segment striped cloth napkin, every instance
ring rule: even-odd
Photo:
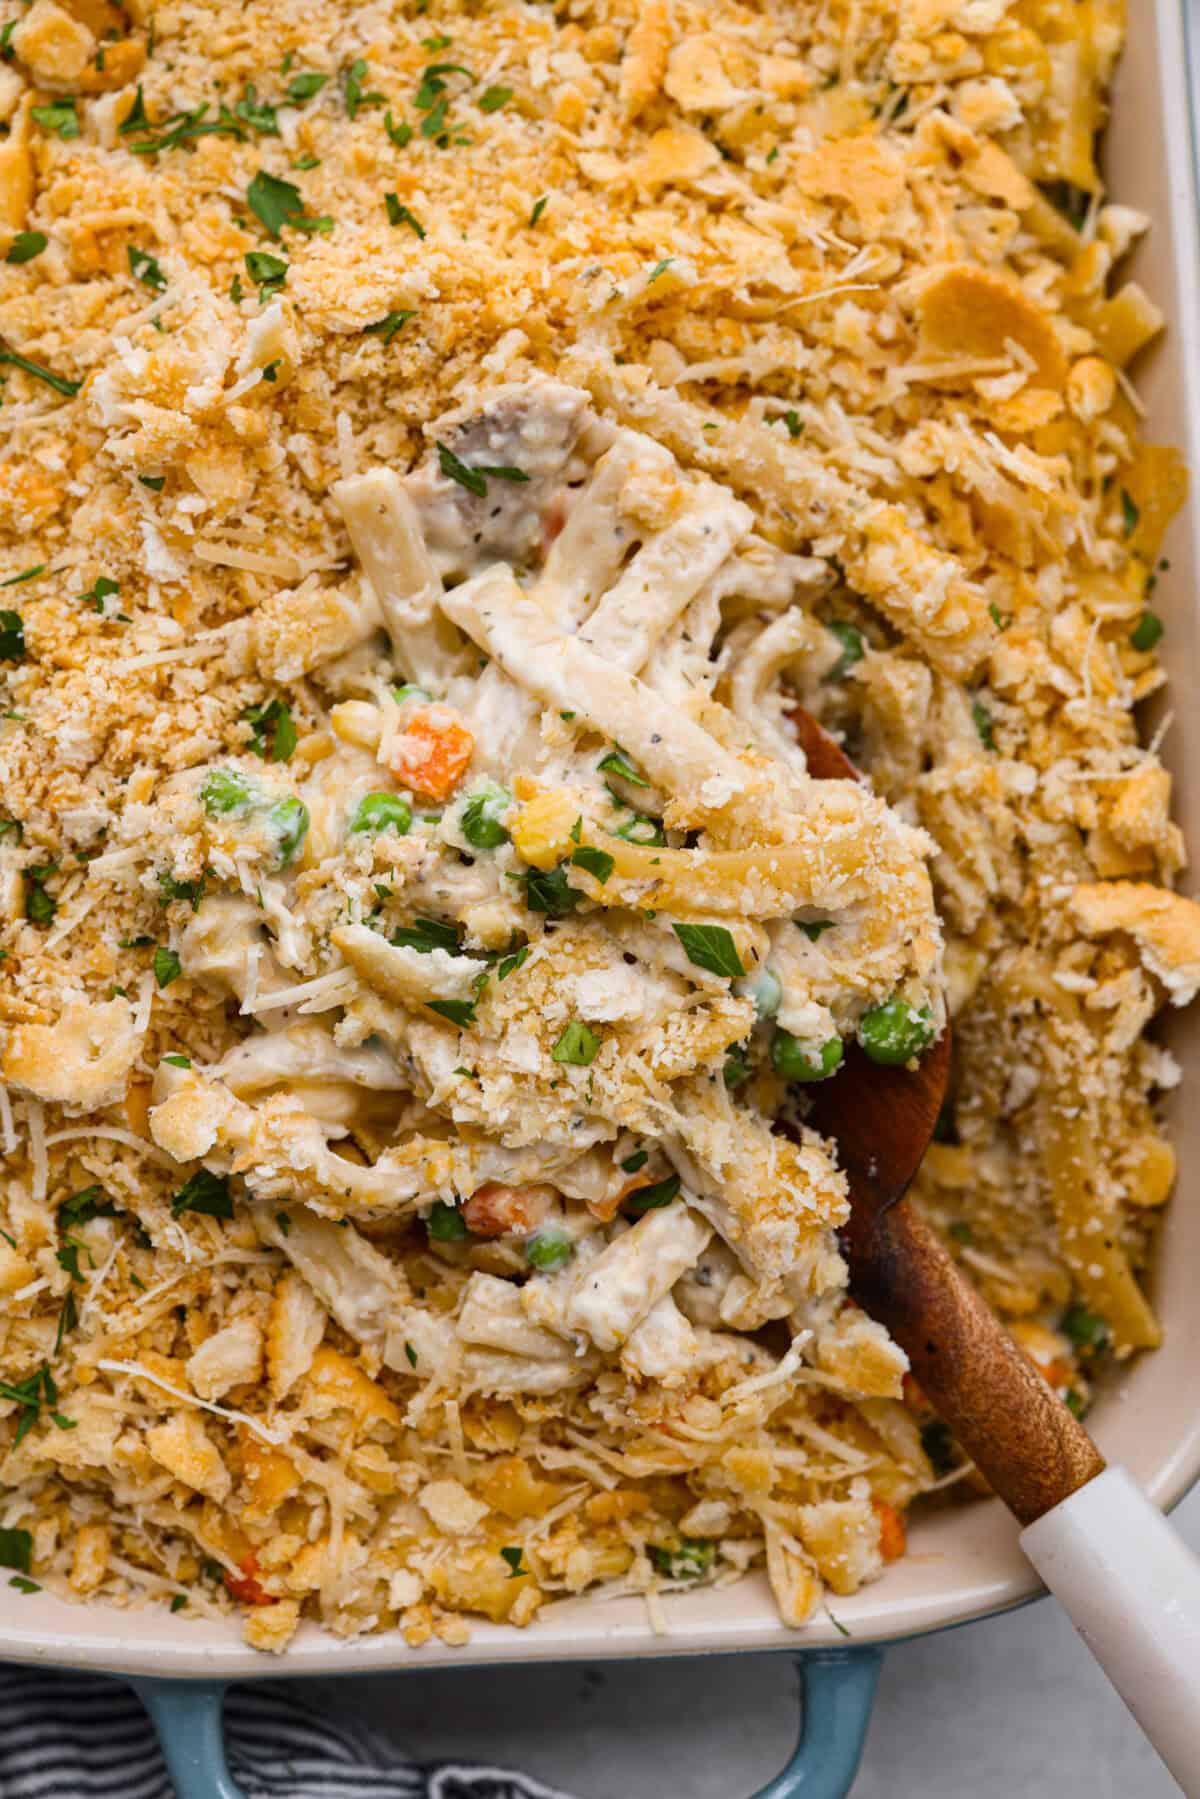
[[[395,1751],[366,1735],[313,1715],[294,1688],[256,1684],[231,1688],[225,1707],[226,1748],[231,1773],[247,1799],[572,1799],[569,1795],[513,1771],[475,1764],[422,1765],[397,1761]],[[5,1799],[176,1799],[148,1714],[130,1689],[114,1679],[22,1668],[0,1669],[0,1794]]]

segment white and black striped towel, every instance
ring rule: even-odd
[[[247,1799],[571,1799],[568,1795],[515,1772],[474,1764],[418,1765],[401,1761],[373,1739],[314,1716],[303,1700],[303,1688],[254,1685],[231,1688],[224,1710],[229,1768]],[[20,1668],[0,1668],[0,1796],[4,1799],[173,1799],[174,1791],[146,1713],[130,1689],[111,1679]]]

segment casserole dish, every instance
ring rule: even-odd
[[[421,1662],[495,1662],[690,1654],[743,1649],[800,1651],[812,1722],[790,1768],[767,1791],[775,1799],[797,1792],[841,1794],[853,1778],[878,1665],[879,1644],[986,1615],[1034,1596],[1037,1581],[1018,1551],[1015,1527],[996,1503],[978,1503],[918,1520],[909,1556],[881,1583],[839,1604],[837,1621],[823,1613],[798,1637],[781,1627],[763,1581],[666,1600],[669,1637],[655,1636],[639,1600],[563,1602],[528,1635],[481,1624],[466,1652],[435,1644],[420,1651]],[[1191,121],[1187,88],[1187,22],[1177,0],[1159,0],[1128,45],[1118,74],[1108,149],[1114,198],[1148,212],[1155,226],[1137,256],[1135,274],[1166,310],[1169,331],[1140,374],[1153,437],[1180,445],[1196,467],[1200,320]],[[167,1615],[67,1606],[45,1593],[31,1598],[0,1588],[0,1651],[11,1659],[82,1667],[134,1677],[160,1725],[178,1789],[187,1798],[234,1792],[221,1766],[219,1717],[221,1682],[278,1673],[273,1664],[236,1640],[231,1622],[183,1623]],[[1200,1420],[1187,1379],[1200,1351],[1200,1323],[1189,1300],[1189,1263],[1200,1254],[1200,1213],[1190,1205],[1186,1171],[1166,1225],[1155,1296],[1167,1329],[1164,1348],[1130,1368],[1099,1399],[1093,1419],[1102,1449],[1128,1466],[1158,1504],[1171,1505],[1200,1470]],[[1161,584],[1161,605],[1170,625],[1164,648],[1178,710],[1165,749],[1176,779],[1177,816],[1191,843],[1200,841],[1200,715],[1184,703],[1186,679],[1196,664],[1200,626],[1190,600],[1198,563],[1194,525],[1186,514],[1169,536],[1170,574]],[[288,1674],[397,1671],[417,1659],[398,1635],[335,1643],[310,1629],[289,1650]],[[1174,1131],[1183,1169],[1192,1165],[1200,1127],[1185,1101],[1175,1106]],[[1190,1078],[1200,1076],[1200,1027],[1194,1019],[1177,1030],[1172,1045]]]

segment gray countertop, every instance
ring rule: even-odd
[[[505,1763],[591,1799],[744,1799],[785,1763],[797,1729],[795,1678],[787,1656],[746,1655],[652,1664],[587,1664],[542,1668],[433,1670],[310,1687],[315,1709],[361,1720],[412,1757],[478,1759]],[[1042,1799],[1170,1799],[1178,1790],[1053,1601],[1045,1601],[1018,1612],[889,1652],[854,1799]],[[1200,1549],[1200,1494],[1198,1488],[1174,1515],[1186,1539]]]

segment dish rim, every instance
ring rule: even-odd
[[[656,1636],[637,1597],[602,1603],[586,1595],[548,1605],[528,1632],[474,1621],[470,1644],[454,1648],[436,1641],[412,1650],[397,1630],[347,1641],[306,1624],[283,1658],[265,1656],[232,1636],[237,1619],[181,1621],[160,1607],[130,1608],[68,1602],[42,1590],[36,1606],[0,1585],[0,1653],[5,1659],[147,1676],[238,1679],[555,1661],[672,1657],[750,1650],[800,1651],[884,1644],[977,1620],[1027,1604],[1044,1590],[1017,1548],[1017,1527],[994,1498],[922,1518],[914,1526],[909,1555],[881,1581],[827,1607],[799,1632],[780,1624],[762,1575],[663,1602],[670,1634]],[[1196,29],[1185,0],[1154,0],[1152,31],[1129,35],[1118,72],[1109,142],[1114,157],[1123,140],[1146,180],[1161,191],[1149,244],[1134,260],[1159,266],[1147,285],[1168,313],[1168,338],[1151,352],[1146,389],[1170,417],[1191,469],[1200,471],[1200,256],[1197,238],[1197,104],[1190,76]],[[1200,1354],[1200,1320],[1188,1333],[1184,1276],[1188,1259],[1178,1248],[1189,1224],[1187,1176],[1182,1173],[1155,1256],[1154,1283],[1162,1290],[1176,1261],[1175,1302],[1163,1307],[1178,1353],[1143,1356],[1101,1393],[1095,1415],[1098,1442],[1124,1437],[1147,1387],[1165,1398],[1173,1360],[1187,1367],[1190,1342]],[[1183,692],[1190,668],[1200,667],[1200,608],[1182,611],[1200,573],[1200,506],[1189,505],[1171,527],[1173,643],[1168,646],[1169,691]],[[1155,1503],[1170,1510],[1200,1476],[1200,1401],[1183,1431],[1161,1451],[1125,1457]],[[1176,771],[1195,816],[1189,835],[1200,856],[1200,724],[1193,753]],[[1191,1036],[1192,1079],[1200,1084],[1200,1017],[1170,1036]],[[957,1578],[929,1591],[928,1567],[945,1560],[961,1569]],[[1149,134],[1135,91],[1141,84],[1151,95],[1159,131]],[[1186,1134],[1185,1110],[1173,1105],[1176,1141]],[[1200,1259],[1200,1209],[1196,1206],[1194,1254]],[[1114,199],[1128,203],[1122,180],[1115,181]]]

